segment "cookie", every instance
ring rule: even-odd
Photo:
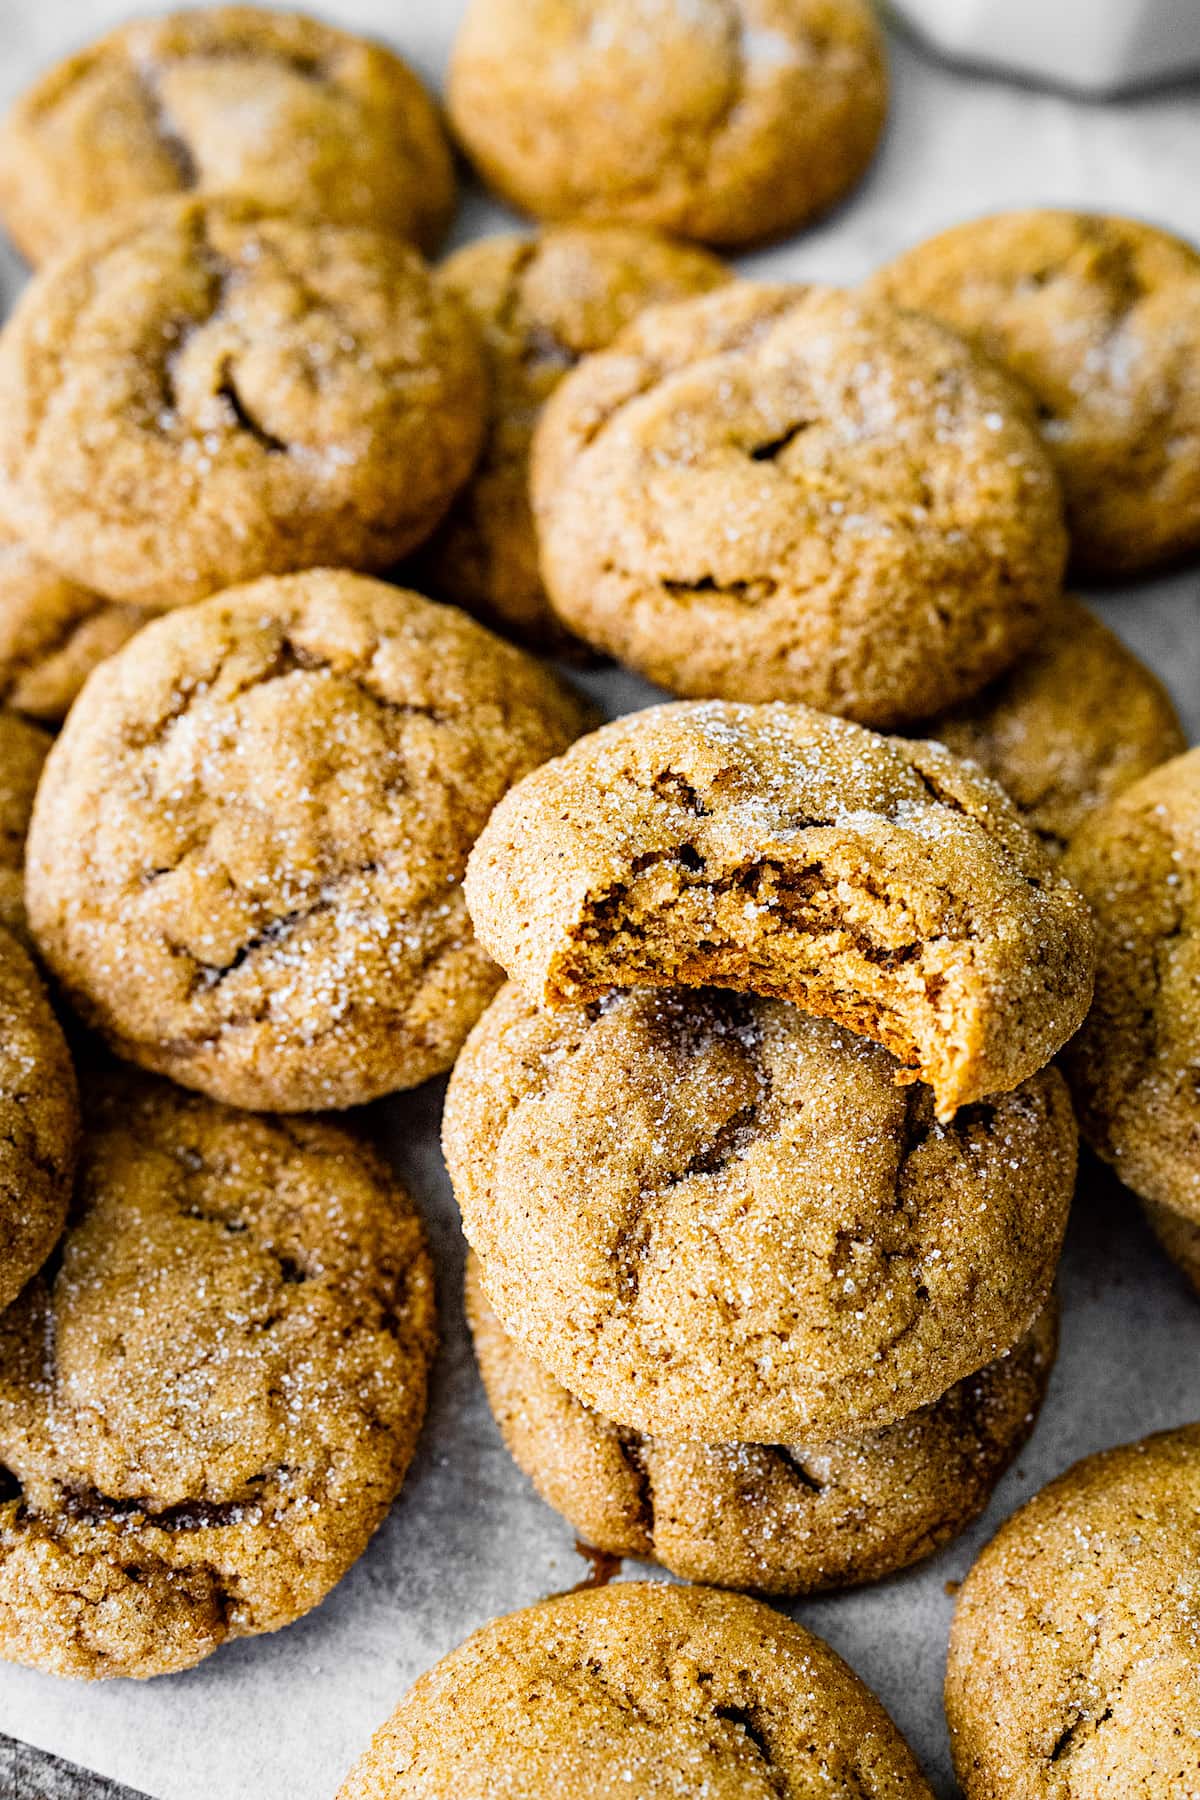
[[[47,732],[25,719],[0,707],[0,925],[26,943],[28,936],[24,900],[24,872],[26,839],[39,780],[52,740]]]
[[[148,201],[184,193],[233,196],[274,212],[307,215],[394,232],[430,250],[440,240],[454,207],[454,181],[450,154],[433,102],[412,69],[385,48],[304,16],[249,6],[224,6],[132,21],[51,68],[18,99],[0,128],[0,214],[19,247],[34,262],[59,254],[86,230]]]
[[[451,1076],[442,1125],[447,1166],[490,1304],[516,1343],[588,1406],[639,1432],[701,1443],[820,1444],[894,1424],[1012,1347],[1029,1330],[1050,1294],[1074,1182],[1075,1132],[1065,1085],[1055,1069],[938,1125],[927,1088],[897,1085],[895,1062],[882,1050],[784,1003],[728,993],[633,990],[591,1005],[541,1012],[512,985],[500,993],[467,1042]]]
[[[1008,378],[938,324],[834,289],[740,284],[642,315],[606,351],[588,359],[558,387],[538,423],[531,478],[543,577],[554,608],[576,634],[674,693],[749,701],[798,700],[883,728],[907,723],[964,701],[1033,646],[1060,588],[1066,547],[1057,482],[1025,401]]]
[[[1048,1485],[1007,1522],[977,1561],[961,1591],[951,1636],[945,1698],[955,1766],[967,1800],[1077,1800],[1110,1794],[1126,1800],[1164,1800],[1200,1790],[1200,1661],[1196,1653],[1196,1534],[1200,1505],[1200,1426],[1191,1425],[1087,1458]]]
[[[0,336],[0,474],[7,523],[33,550],[79,584],[125,602],[160,607],[199,599],[237,581],[326,562],[365,568],[387,567],[429,534],[469,472],[482,436],[485,390],[481,356],[467,321],[449,297],[435,289],[416,251],[384,233],[256,213],[236,200],[167,200],[98,232],[31,282]]]
[[[92,1093],[72,1219],[59,1266],[36,1279],[0,1321],[0,1656],[64,1676],[147,1676],[191,1666],[227,1640],[277,1629],[315,1606],[362,1552],[402,1484],[421,1424],[436,1333],[432,1271],[422,1225],[407,1195],[375,1152],[349,1133],[323,1122],[248,1117],[166,1086],[125,1076]]]
[[[566,745],[587,719],[582,704],[536,663],[454,610],[345,571],[313,571],[252,584],[158,619],[94,673],[49,757],[28,844],[27,905],[40,950],[84,1019],[123,1057],[235,1105],[289,1111],[352,1106],[445,1070],[501,978],[472,936],[460,885],[469,847],[508,784]]]
[[[122,646],[151,615],[139,607],[111,601],[63,576],[7,532],[0,520],[0,704],[47,725],[60,725],[92,668]]]
[[[803,707],[690,703],[656,707],[618,720],[585,738],[507,797],[486,826],[470,859],[465,890],[478,936],[509,974],[545,1006],[595,999],[612,987],[713,985],[780,996],[883,1044],[898,1060],[903,1078],[919,1077],[933,1088],[939,1115],[1011,1088],[1042,1067],[1082,1023],[1091,996],[1093,949],[1089,909],[1052,865],[999,787],[938,744],[886,738]]]
[[[932,1800],[912,1754],[882,1706],[826,1643],[760,1602],[712,1589],[623,1582],[605,1589],[561,1596],[490,1622],[418,1680],[380,1730],[339,1790],[339,1800],[503,1800],[514,1795],[555,1795],[560,1800],[666,1800],[685,1795],[714,1800],[798,1800]]]
[[[504,233],[468,244],[443,263],[436,280],[466,308],[480,334],[489,365],[492,413],[477,469],[423,555],[421,569],[432,590],[530,641],[553,644],[564,635],[542,589],[528,489],[530,447],[538,414],[547,397],[582,356],[605,348],[644,306],[708,291],[729,278],[724,265],[701,249],[685,246],[642,227],[569,224],[529,238]]]
[[[1090,819],[1074,839],[1063,862],[1064,871],[1090,903],[1096,919],[1098,948],[1095,1000],[1085,1026],[1071,1044],[1064,1059],[1084,1137],[1141,1199],[1173,1208],[1200,1224],[1200,1091],[1196,1069],[1200,1027],[1200,749],[1194,749],[1145,776]]]
[[[740,245],[784,234],[823,212],[858,184],[873,156],[888,108],[883,38],[870,8],[858,0],[601,0],[583,9],[573,0],[473,0],[458,30],[448,75],[448,107],[455,134],[483,177],[510,205],[545,218],[634,221],[717,244]]]
[[[1150,770],[1187,749],[1186,736],[1168,692],[1156,675],[1078,600],[1065,596],[1057,605],[1038,644],[1019,663],[964,706],[926,722],[922,729],[961,756],[973,759],[1006,790],[1050,854],[1059,855],[1087,817]]]
[[[566,1518],[585,1543],[614,1555],[653,1559],[684,1579],[783,1595],[798,1595],[875,1581],[921,1560],[963,1530],[985,1507],[994,1487],[1032,1431],[1048,1383],[1057,1343],[1057,1309],[1052,1303],[1017,1347],[912,1415],[879,1432],[829,1445],[703,1444],[647,1437],[623,1428],[583,1405],[506,1334],[487,1301],[476,1259],[467,1261],[466,1305],[478,1364],[491,1408],[512,1456],[543,1498]]]
[[[875,296],[930,314],[956,329],[1025,383],[1037,402],[1042,434],[1063,482],[1075,567],[1095,577],[1135,575],[1200,550],[1200,252],[1176,237],[1143,222],[1100,214],[1033,209],[968,221],[910,250],[878,273],[868,288]]]
[[[0,1314],[49,1256],[66,1220],[77,1147],[79,1124],[75,1075],[66,1042],[31,959],[11,934],[0,928]]]
[[[1167,1207],[1147,1203],[1142,1207],[1148,1223],[1163,1248],[1192,1286],[1200,1295],[1200,1224]]]

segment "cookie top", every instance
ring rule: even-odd
[[[1200,1224],[1169,1208],[1151,1203],[1144,1203],[1143,1208],[1146,1219],[1161,1245],[1196,1291],[1200,1295]]]
[[[942,319],[1022,380],[1036,399],[1041,431],[1064,485],[1074,565],[1102,578],[1135,573],[1200,550],[1200,253],[1186,242],[1143,222],[1100,214],[1030,209],[968,221],[917,246],[880,271],[868,286],[873,295]]]
[[[18,99],[0,128],[0,217],[32,262],[62,252],[82,231],[149,200],[185,193],[234,195],[271,211],[324,217],[345,224],[373,225],[431,248],[440,240],[455,203],[452,163],[435,106],[414,71],[386,49],[308,17],[249,6],[225,6],[128,22],[50,69]]]
[[[701,1587],[621,1582],[608,1588],[561,1596],[490,1622],[418,1680],[375,1737],[340,1789],[339,1800],[493,1800],[554,1793],[561,1800],[669,1800],[702,1794],[709,1800],[929,1800],[931,1794],[903,1738],[877,1700],[824,1642],[758,1601]]]
[[[529,237],[506,233],[467,244],[439,268],[435,279],[465,307],[479,331],[490,369],[491,409],[488,431],[476,470],[422,556],[422,565],[432,589],[532,641],[554,643],[564,633],[544,594],[537,562],[537,546],[528,493],[530,445],[540,408],[561,379],[583,356],[606,347],[643,307],[707,291],[729,279],[725,266],[702,249],[679,244],[647,228],[615,225],[566,225]]]
[[[470,857],[466,891],[476,931],[499,963],[545,1006],[595,998],[616,985],[714,985],[777,995],[875,1040],[934,1089],[939,1115],[1014,1086],[1044,1065],[1083,1021],[1092,992],[1092,928],[1086,905],[1059,874],[996,783],[937,744],[886,738],[804,707],[690,703],[650,708],[608,724],[525,782],[498,807]]]
[[[51,726],[61,723],[92,668],[126,642],[150,615],[138,607],[113,601],[66,578],[7,531],[0,520],[0,704]]]
[[[942,710],[972,695],[1034,643],[1060,587],[1066,547],[1058,486],[1026,401],[1009,378],[939,324],[836,289],[739,283],[700,298],[643,313],[607,351],[588,359],[561,384],[542,415],[535,442],[532,483],[544,578],[553,606],[576,633],[675,693],[755,701],[797,699],[875,726],[896,726]]]
[[[566,745],[587,719],[583,706],[545,670],[456,611],[345,571],[312,571],[253,584],[158,619],[94,673],[50,755],[29,838],[27,898],[38,946],[82,1015],[121,1056],[236,1105],[290,1111],[354,1105],[445,1070],[500,978],[472,935],[460,884],[469,848],[496,801],[511,782]]]
[[[436,1341],[432,1270],[421,1223],[401,1185],[365,1142],[323,1121],[252,1118],[156,1083],[118,1076],[93,1092],[71,1223],[58,1267],[32,1283],[0,1321],[0,1655],[66,1676],[148,1676],[190,1666],[227,1639],[275,1629],[315,1606],[364,1549],[402,1483],[424,1414],[427,1372]]]
[[[1171,1206],[1200,1223],[1200,1163],[1195,1152],[1200,1130],[1200,1092],[1196,1080],[1197,1045],[1200,1041],[1200,747],[1153,770],[1090,819],[1073,840],[1062,867],[1090,903],[1096,920],[1098,944],[1095,999],[1086,1023],[1064,1058],[1085,1137],[1125,1183],[1144,1199]]]
[[[1200,1780],[1200,1664],[1196,1652],[1196,1537],[1200,1506],[1200,1425],[1191,1425],[1087,1458],[1047,1486],[1007,1522],[979,1558],[962,1588],[952,1630],[945,1698],[956,1770],[968,1800],[1087,1800],[1104,1793],[1146,1800],[1194,1793]]]
[[[577,1397],[625,1427],[698,1442],[821,1443],[895,1423],[1014,1345],[1031,1326],[1050,1293],[1075,1175],[1075,1131],[1064,1082],[1054,1069],[939,1126],[926,1088],[898,1085],[887,1053],[783,1003],[723,992],[624,991],[599,1004],[542,1012],[511,986],[502,991],[468,1040],[451,1076],[443,1127],[447,1167],[489,1299],[506,1330]]]
[[[164,201],[100,229],[29,283],[0,337],[0,474],[7,524],[57,569],[110,597],[157,607],[195,600],[238,580],[327,562],[367,568],[388,566],[430,532],[469,471],[481,439],[485,394],[481,357],[468,323],[450,297],[434,288],[418,253],[383,232],[260,214],[235,200],[189,198]]]
[[[1051,854],[1059,854],[1089,815],[1149,771],[1187,748],[1187,739],[1164,683],[1080,601],[1065,595],[1056,605],[1039,642],[1011,670],[962,707],[926,722],[922,729],[961,756],[970,757],[1002,785]]]
[[[565,1516],[585,1543],[615,1555],[654,1559],[684,1579],[784,1595],[803,1594],[880,1579],[930,1554],[973,1521],[1031,1431],[1045,1394],[1056,1351],[1057,1307],[1052,1303],[1017,1347],[895,1425],[830,1445],[702,1444],[632,1432],[581,1404],[504,1331],[487,1301],[476,1258],[468,1258],[466,1306],[479,1367],[491,1408],[514,1458],[546,1501]]]
[[[858,182],[874,154],[887,110],[887,77],[881,33],[870,8],[858,0],[601,0],[582,9],[577,0],[473,0],[459,28],[448,74],[448,106],[455,133],[487,182],[514,206],[542,217],[632,220],[716,244],[739,245],[784,233],[828,208]]]
[[[0,925],[26,943],[28,936],[24,898],[24,876],[26,839],[43,765],[53,740],[47,732],[15,713],[0,707]]]

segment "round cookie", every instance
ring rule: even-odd
[[[158,607],[197,600],[235,581],[327,563],[386,568],[429,534],[470,470],[482,437],[485,391],[481,354],[462,311],[433,285],[420,256],[398,239],[369,230],[260,214],[236,200],[167,200],[96,232],[28,285],[0,337],[0,476],[7,525],[63,574],[112,598]]]
[[[705,1443],[823,1443],[892,1425],[1012,1347],[1030,1328],[1050,1294],[1075,1177],[1075,1131],[1064,1081],[1051,1067],[1020,1087],[938,1125],[927,1089],[897,1085],[895,1063],[880,1049],[782,1003],[715,990],[690,993],[636,989],[587,1006],[541,1012],[511,986],[502,991],[468,1040],[452,1074],[442,1125],[447,1166],[490,1304],[516,1343],[589,1407],[644,1433]]]
[[[1145,1202],[1143,1211],[1149,1225],[1163,1248],[1192,1286],[1200,1295],[1200,1224],[1166,1207]]]
[[[1128,1800],[1158,1800],[1195,1793],[1200,1785],[1200,1661],[1196,1653],[1196,1536],[1200,1505],[1200,1426],[1190,1425],[1084,1459],[1052,1482],[1008,1521],[978,1559],[960,1593],[951,1636],[945,1699],[955,1766],[967,1800],[1087,1800],[1109,1794]]]
[[[1100,214],[1031,209],[969,221],[920,244],[880,271],[868,286],[875,296],[943,320],[1023,381],[1037,402],[1042,434],[1063,482],[1075,567],[1100,578],[1137,574],[1200,549],[1200,251],[1168,233],[1138,221]]]
[[[150,616],[139,607],[113,602],[65,577],[5,530],[0,520],[0,703],[47,725],[60,725],[92,668],[122,646]]]
[[[968,698],[1033,645],[1060,590],[1066,547],[1058,485],[1026,401],[1009,378],[939,324],[835,289],[739,284],[642,315],[613,344],[568,376],[545,407],[535,439],[532,488],[545,584],[555,610],[577,634],[676,694],[754,701],[794,699],[883,728],[918,720]]]
[[[290,1111],[352,1106],[445,1070],[501,978],[472,936],[460,885],[469,847],[507,785],[567,744],[588,718],[583,705],[540,666],[454,610],[345,571],[314,571],[248,585],[156,620],[94,673],[49,756],[29,838],[27,900],[38,947],[84,1019],[123,1057],[236,1105]]]
[[[939,1116],[1014,1086],[1044,1066],[1085,1019],[1092,989],[1093,934],[1088,908],[1053,866],[1000,788],[938,744],[883,737],[804,707],[689,703],[650,708],[608,724],[524,782],[498,806],[471,855],[465,888],[476,932],[506,972],[546,1006],[595,999],[614,985],[719,986],[782,997],[885,1045],[907,1072],[932,1086]]]
[[[531,641],[553,643],[564,635],[542,589],[528,488],[530,447],[539,410],[565,374],[585,355],[605,348],[643,307],[707,291],[729,279],[724,264],[700,249],[679,244],[645,228],[614,225],[568,225],[528,238],[504,233],[465,245],[437,270],[437,281],[467,309],[485,347],[491,382],[491,416],[482,454],[472,477],[423,553],[422,567],[433,590]]]
[[[477,1360],[492,1411],[514,1460],[548,1503],[565,1516],[584,1542],[610,1554],[653,1559],[684,1579],[783,1595],[804,1594],[877,1580],[917,1562],[965,1529],[986,1505],[997,1482],[1030,1435],[1045,1394],[1057,1347],[1057,1307],[1052,1303],[1017,1347],[897,1424],[859,1439],[821,1445],[703,1444],[642,1436],[585,1407],[505,1333],[486,1299],[476,1258],[471,1256],[467,1268],[466,1305]]]
[[[1055,608],[1039,642],[1016,666],[961,708],[925,722],[922,731],[948,745],[957,755],[973,759],[1006,790],[1050,854],[1058,855],[1089,815],[1153,768],[1186,750],[1187,739],[1167,690],[1155,674],[1079,601],[1066,595]]]
[[[1063,1058],[1084,1137],[1141,1199],[1169,1206],[1200,1224],[1200,1091],[1196,1069],[1200,1027],[1200,749],[1194,749],[1152,771],[1088,820],[1073,840],[1061,866],[1090,903],[1096,920],[1098,952],[1095,997],[1091,1012]]]
[[[339,1800],[491,1800],[554,1794],[560,1800],[676,1800],[685,1795],[725,1800],[933,1800],[911,1752],[881,1705],[825,1642],[756,1600],[713,1590],[651,1583],[622,1583],[552,1599],[490,1622],[419,1679],[376,1735],[339,1790]]]
[[[18,99],[0,128],[0,214],[19,247],[35,262],[61,252],[83,231],[147,201],[183,193],[224,193],[272,211],[324,217],[342,224],[375,226],[433,249],[454,210],[454,180],[450,154],[433,102],[414,72],[389,50],[308,17],[251,6],[222,6],[132,21],[52,67]]]
[[[24,899],[25,845],[39,780],[52,740],[48,733],[17,714],[0,708],[0,925],[26,943],[28,936]]]
[[[591,220],[618,219],[652,225],[715,244],[738,245],[781,235],[826,210],[858,183],[874,154],[887,109],[887,74],[881,33],[870,8],[858,0],[609,0],[581,7],[576,0],[473,0],[458,31],[448,75],[448,106],[455,133],[486,181],[510,203],[537,216]]]
[[[144,1677],[190,1666],[229,1639],[274,1630],[314,1607],[360,1555],[402,1484],[422,1421],[436,1332],[432,1269],[422,1226],[409,1198],[381,1159],[354,1135],[321,1121],[251,1118],[159,1084],[116,1077],[91,1095],[76,1200],[59,1268],[35,1280],[0,1322],[0,1655],[59,1675]]]

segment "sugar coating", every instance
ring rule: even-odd
[[[36,793],[46,757],[53,741],[47,731],[0,706],[0,926],[28,945],[29,939],[24,900],[25,845]]]

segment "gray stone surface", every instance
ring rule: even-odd
[[[0,1733],[0,1800],[147,1800],[130,1789],[114,1784],[103,1777],[40,1751]]]

